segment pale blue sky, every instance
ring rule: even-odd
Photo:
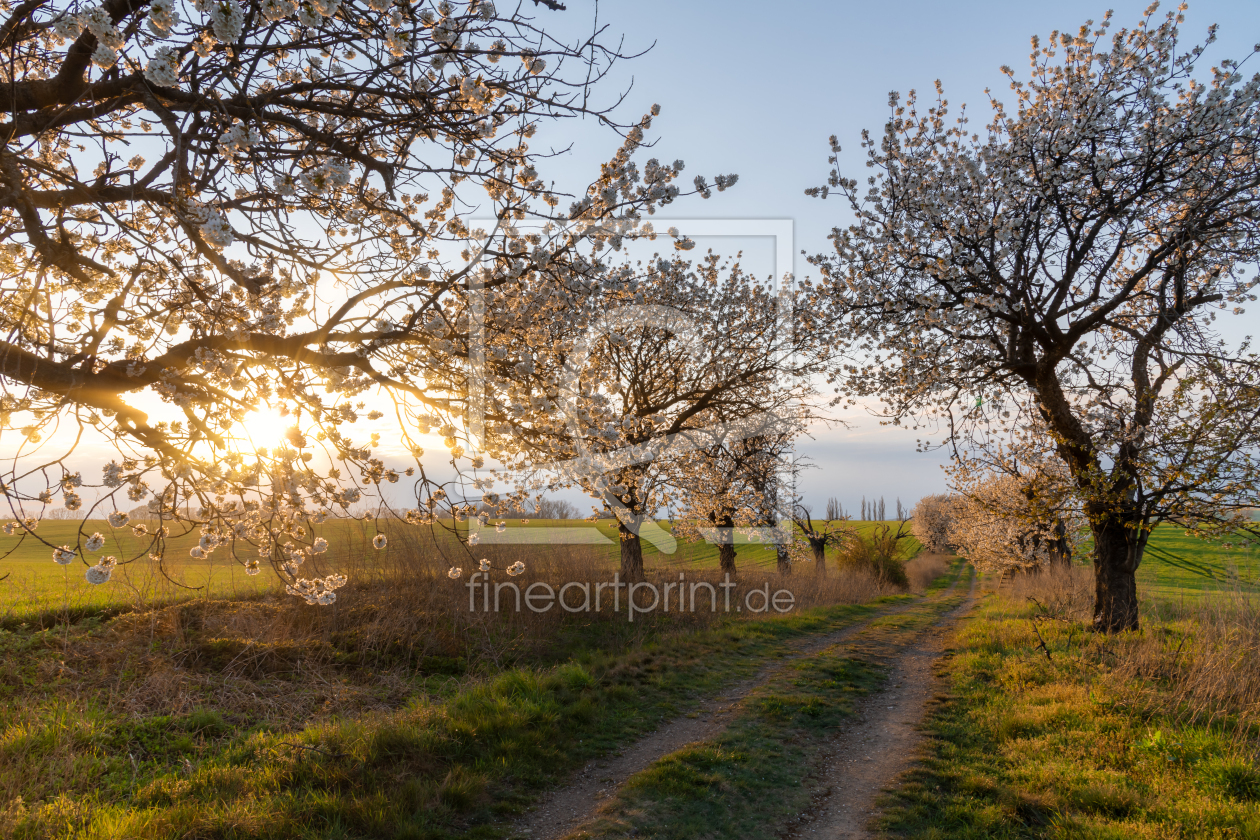
[[[825,251],[830,228],[849,221],[842,203],[806,198],[803,189],[823,183],[828,171],[827,136],[836,133],[842,145],[841,169],[854,177],[865,177],[858,142],[863,127],[878,132],[886,119],[889,90],[931,92],[938,77],[953,108],[967,101],[977,125],[987,119],[986,86],[1001,98],[1009,92],[998,69],[1004,63],[1020,71],[1026,68],[1031,34],[1046,36],[1054,29],[1074,31],[1088,19],[1101,20],[1106,4],[1065,0],[1053,4],[888,2],[667,3],[657,0],[600,4],[599,20],[610,25],[605,42],[624,33],[627,53],[655,46],[645,57],[623,63],[601,91],[610,100],[634,81],[619,116],[630,123],[656,102],[664,109],[653,125],[657,158],[686,160],[686,184],[696,174],[739,173],[739,185],[710,199],[681,201],[670,212],[675,218],[790,219],[795,227],[795,251]],[[890,510],[898,497],[907,504],[945,487],[937,456],[915,453],[915,432],[880,426],[863,412],[849,412],[850,428],[819,429],[798,448],[820,467],[804,474],[800,490],[818,512],[832,494],[855,513],[861,497],[886,497]],[[539,169],[544,178],[580,191],[619,144],[616,137],[593,122],[569,120],[540,132],[532,146],[541,151],[550,142],[574,146],[570,154]],[[1187,44],[1200,41],[1210,23],[1220,24],[1220,37],[1208,59],[1243,58],[1260,39],[1260,2],[1220,2],[1194,3],[1182,31]],[[549,30],[589,34],[595,5],[587,0],[568,0],[568,12],[550,13],[523,1]],[[114,453],[88,445],[82,448],[84,475],[93,475]],[[1116,25],[1131,26],[1139,20],[1146,4],[1126,1],[1115,6]],[[754,253],[770,254],[765,240],[740,243]],[[794,270],[804,276],[808,268],[798,254]],[[585,511],[591,502],[575,493],[571,498]],[[1251,61],[1243,69],[1260,72],[1260,62]],[[449,470],[434,462],[434,474],[444,476]]]
[[[626,38],[626,52],[656,44],[646,56],[624,64],[604,88],[607,97],[634,80],[620,115],[629,122],[657,102],[663,107],[652,132],[659,140],[653,156],[687,161],[686,183],[696,174],[739,173],[738,186],[707,201],[696,199],[677,205],[674,216],[697,218],[787,218],[795,222],[796,250],[825,251],[829,229],[848,220],[841,203],[806,198],[804,188],[823,184],[827,173],[827,136],[836,133],[843,148],[842,171],[865,178],[858,142],[863,127],[878,133],[886,119],[888,92],[915,89],[927,97],[939,77],[953,111],[965,101],[974,123],[982,126],[990,115],[984,88],[1009,101],[1010,91],[998,68],[1005,63],[1021,73],[1028,67],[1029,36],[1076,30],[1088,20],[1102,21],[1107,3],[1060,0],[1054,3],[984,2],[951,3],[898,0],[879,2],[767,2],[685,3],[642,0],[599,4],[599,21]],[[862,494],[912,501],[944,487],[936,456],[915,453],[915,433],[880,427],[867,417],[849,415],[856,423],[852,430],[823,430],[800,448],[821,467],[806,474],[801,489],[818,511],[829,494],[855,509]],[[1210,64],[1224,57],[1243,59],[1260,39],[1260,2],[1200,2],[1191,4],[1181,34],[1187,45],[1201,41],[1211,23],[1220,24],[1218,42],[1207,55]],[[566,163],[555,161],[542,171],[545,178],[574,178],[574,187],[586,183],[616,147],[616,139],[592,123],[565,122],[533,142],[541,150],[550,139],[575,143]],[[567,13],[536,12],[545,25],[589,31],[595,6],[582,0],[569,0]],[[1136,25],[1147,6],[1145,2],[1114,2],[1113,28]],[[806,275],[808,267],[799,256],[795,271]],[[1255,59],[1243,67],[1248,72],[1260,71]]]

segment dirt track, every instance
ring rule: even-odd
[[[669,722],[615,756],[587,764],[570,783],[551,794],[515,826],[517,834],[543,840],[558,840],[594,818],[604,801],[630,777],[685,745],[714,738],[725,728],[749,693],[772,679],[789,662],[847,641],[878,619],[899,613],[916,606],[915,602],[881,611],[844,629],[800,643],[789,657],[763,669],[759,674],[730,687],[719,696],[704,700],[697,711]],[[826,772],[830,789],[818,825],[832,825],[830,806],[834,803],[840,815],[852,815],[855,819],[866,813],[881,787],[900,771],[913,747],[914,727],[922,716],[931,682],[931,665],[938,655],[944,631],[936,631],[972,603],[974,580],[972,598],[935,624],[930,638],[918,640],[899,660],[888,689],[862,703],[857,729],[846,730],[837,741],[835,755],[828,758]],[[861,772],[842,772],[854,762],[846,758],[846,751],[873,743],[877,737],[881,745],[878,756],[863,755]],[[799,836],[817,837],[811,826],[816,821],[808,816]],[[957,577],[943,596],[950,594],[961,579]],[[896,745],[883,740],[896,731]],[[839,838],[864,834],[838,834]]]
[[[947,638],[958,620],[974,605],[976,584],[974,576],[966,601],[939,620],[900,656],[883,690],[860,701],[857,716],[834,739],[823,762],[825,793],[815,801],[815,809],[801,817],[788,837],[834,840],[857,840],[871,836],[866,827],[876,813],[875,804],[881,792],[890,786],[915,761],[921,737],[920,727],[936,684],[933,666],[942,655]]]

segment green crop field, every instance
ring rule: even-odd
[[[1260,591],[1260,550],[1254,538],[1241,537],[1230,540],[1208,542],[1185,534],[1184,530],[1168,525],[1156,527],[1149,541],[1148,548],[1138,572],[1139,596],[1157,601],[1192,600],[1213,594],[1237,590]]]
[[[31,537],[0,536],[0,577],[0,616],[51,609],[116,606],[193,597],[247,597],[276,588],[279,580],[267,569],[257,576],[246,576],[241,565],[222,549],[208,560],[194,560],[187,552],[197,542],[194,533],[168,539],[162,570],[148,558],[148,539],[134,536],[129,527],[114,529],[105,522],[46,521],[36,533],[54,545],[74,544],[81,528],[85,537],[99,530],[107,539],[101,554],[136,560],[117,569],[109,583],[96,587],[85,582],[82,562],[63,567],[52,562],[50,548]],[[1168,525],[1155,529],[1138,575],[1141,597],[1162,601],[1190,599],[1235,589],[1260,589],[1260,548],[1245,540],[1206,542]],[[391,534],[391,546],[378,554],[368,544],[376,526],[355,520],[332,520],[317,529],[331,544],[323,569],[343,569],[351,559],[387,559],[391,553],[415,551],[426,544],[438,548],[440,554],[454,558],[468,556],[447,528],[420,528],[391,523],[384,529]],[[499,547],[518,546],[525,558],[552,545],[582,546],[614,566],[618,555],[616,524],[610,521],[512,519],[502,534],[491,528],[482,529],[482,545]],[[672,553],[664,553],[645,540],[643,557],[649,570],[717,567],[717,547],[704,541],[679,541]],[[770,546],[737,537],[737,562],[744,568],[771,569],[776,561]],[[857,521],[850,526],[867,537],[883,523]],[[921,550],[917,539],[907,538],[908,556]],[[459,524],[460,535],[467,535],[467,523]],[[665,531],[673,530],[669,522],[660,523]],[[405,532],[411,539],[393,538]]]
[[[100,608],[204,597],[248,597],[275,589],[280,581],[267,567],[253,577],[223,548],[204,561],[191,558],[188,551],[198,542],[195,532],[168,538],[161,567],[149,558],[150,538],[133,536],[130,526],[115,529],[102,519],[85,522],[48,521],[41,524],[36,533],[52,545],[72,545],[98,531],[107,539],[99,555],[114,555],[122,562],[106,585],[87,584],[81,560],[64,567],[52,562],[50,547],[31,536],[0,536],[0,576],[9,576],[0,582],[0,617],[62,609]],[[421,551],[458,560],[469,555],[448,528],[415,527],[392,522],[382,526],[391,537],[389,547],[378,553],[368,545],[377,526],[356,520],[332,520],[317,528],[317,533],[327,538],[331,547],[319,566],[324,571],[342,570],[363,562],[386,561],[399,553]],[[482,546],[519,547],[524,559],[553,545],[582,546],[615,567],[619,550],[615,521],[510,519],[503,534],[490,527],[481,530]],[[669,554],[644,541],[644,562],[648,570],[717,568],[717,547],[705,541],[679,541]],[[737,562],[741,568],[772,569],[777,561],[772,546],[737,536]],[[859,533],[868,537],[881,523],[859,522],[850,524]],[[921,548],[917,540],[909,536],[906,555],[911,556]],[[467,523],[458,524],[460,535],[467,536]],[[660,523],[665,532],[673,529],[669,522]],[[251,547],[241,557],[254,556]]]

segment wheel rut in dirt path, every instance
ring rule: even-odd
[[[862,840],[875,836],[866,829],[877,813],[876,803],[881,793],[914,764],[923,735],[920,728],[938,680],[933,668],[942,655],[950,632],[975,603],[977,580],[973,574],[967,600],[939,620],[900,655],[882,689],[858,703],[856,717],[837,735],[822,761],[823,794],[815,800],[814,809],[801,817],[784,836],[798,840]]]
[[[872,622],[904,612],[923,602],[915,600],[908,603],[876,612],[862,620],[836,631],[795,644],[787,656],[764,667],[754,676],[730,686],[716,696],[703,700],[697,709],[685,716],[673,719],[618,754],[588,763],[568,784],[549,795],[515,825],[515,834],[537,840],[558,840],[590,820],[604,802],[630,777],[662,758],[689,744],[710,739],[722,732],[738,712],[741,702],[757,688],[770,680],[790,663],[845,641],[870,626]],[[938,597],[947,597],[957,586],[962,577],[961,571],[946,589]]]

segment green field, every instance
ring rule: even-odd
[[[0,584],[0,617],[57,609],[120,607],[195,597],[249,597],[278,587],[278,577],[267,569],[252,577],[222,548],[208,560],[193,560],[187,552],[197,542],[193,533],[169,539],[162,570],[148,558],[148,538],[136,538],[128,527],[113,529],[104,521],[49,521],[41,524],[37,533],[52,544],[75,544],[80,527],[85,537],[98,530],[108,539],[101,554],[112,554],[122,559],[141,558],[118,568],[109,583],[96,587],[85,582],[80,561],[65,568],[52,562],[50,549],[36,539],[0,536],[0,576],[9,575]],[[1156,528],[1138,574],[1139,596],[1154,602],[1182,601],[1237,589],[1260,590],[1260,548],[1239,538],[1229,546],[1197,539],[1170,525]],[[330,551],[323,559],[323,570],[344,570],[362,563],[386,561],[408,552],[431,552],[456,559],[469,556],[448,529],[386,524],[391,544],[381,553],[367,545],[376,525],[352,520],[334,520],[319,527],[318,532],[330,540]],[[483,546],[518,547],[525,557],[549,545],[576,545],[613,565],[619,555],[614,521],[510,519],[503,535],[490,528],[482,531]],[[718,561],[716,547],[706,542],[679,542],[671,555],[644,541],[644,561],[649,571],[716,568]],[[737,562],[740,568],[769,571],[775,566],[775,555],[768,545],[747,542],[737,537]],[[868,536],[881,522],[850,523],[858,532]],[[908,541],[908,553],[914,555],[921,547],[912,536]],[[460,534],[467,535],[467,523],[459,524]]]
[[[87,522],[50,521],[40,524],[37,534],[54,545],[75,545],[81,529],[84,539],[97,531],[107,538],[100,555],[115,555],[121,562],[108,583],[94,587],[83,578],[86,564],[79,561],[63,567],[51,561],[51,548],[30,536],[0,536],[0,577],[9,576],[0,582],[0,618],[53,610],[136,606],[197,597],[247,598],[279,587],[278,577],[265,566],[260,574],[250,577],[224,547],[207,560],[194,560],[188,552],[197,542],[196,532],[168,539],[161,569],[148,558],[151,538],[133,536],[130,526],[115,529],[102,519]],[[377,526],[355,520],[334,520],[316,528],[331,543],[317,573],[358,569],[364,563],[387,563],[411,552],[450,558],[457,564],[470,555],[447,528],[420,527],[391,522],[382,526],[391,539],[388,548],[377,553],[368,544]],[[615,521],[543,520],[512,518],[501,535],[493,527],[482,530],[482,545],[520,551],[525,559],[551,545],[580,546],[615,567],[619,554]],[[673,554],[665,554],[644,540],[644,565],[650,573],[673,569],[709,569],[718,567],[717,548],[706,542],[679,542]],[[769,546],[737,537],[737,564],[744,569],[769,571],[776,566],[775,554]],[[852,524],[859,533],[870,534],[880,523],[862,522]],[[910,556],[919,551],[920,544],[911,536],[907,543]],[[241,552],[241,560],[254,556],[251,547]],[[467,522],[458,525],[460,536],[467,536]],[[673,530],[669,522],[662,522],[664,530]]]
[[[1194,600],[1205,596],[1238,590],[1251,592],[1260,591],[1260,549],[1255,538],[1240,537],[1233,540],[1208,542],[1185,534],[1184,530],[1170,525],[1156,527],[1150,539],[1147,552],[1138,571],[1139,596],[1156,601]]]
[[[0,536],[0,577],[0,617],[52,609],[124,606],[194,597],[247,597],[276,588],[279,579],[266,568],[258,576],[246,576],[241,565],[222,548],[208,560],[193,560],[187,552],[197,542],[193,533],[169,539],[162,570],[148,558],[148,538],[136,538],[128,527],[113,529],[105,521],[51,521],[41,524],[38,534],[53,544],[75,544],[80,527],[85,537],[98,530],[108,539],[101,553],[139,560],[118,567],[109,583],[95,587],[84,581],[82,562],[63,567],[52,562],[50,548],[34,539]],[[1145,599],[1163,602],[1185,600],[1238,589],[1260,590],[1260,548],[1239,538],[1229,546],[1197,539],[1170,525],[1156,528],[1138,575],[1139,594]],[[319,527],[319,533],[329,539],[330,549],[322,565],[328,570],[342,570],[363,562],[387,561],[403,552],[430,551],[454,558],[468,557],[448,529],[412,527],[389,522],[390,546],[378,553],[367,544],[376,526],[353,520],[336,520]],[[523,520],[509,518],[506,533],[483,529],[482,545],[518,548],[526,557],[548,545],[577,545],[614,565],[618,555],[616,524],[610,520]],[[716,547],[706,542],[679,542],[671,555],[644,541],[644,560],[649,571],[715,568],[718,563]],[[775,566],[775,555],[768,545],[747,542],[737,537],[737,562],[741,568],[769,571]],[[851,523],[859,533],[870,534],[880,522]],[[921,545],[911,537],[908,542],[909,554],[917,553]],[[459,533],[466,535],[468,525],[461,523]]]
[[[196,542],[194,533],[170,539],[167,546],[163,571],[147,558],[148,540],[133,536],[129,527],[113,529],[105,522],[48,521],[40,525],[39,535],[55,545],[73,544],[81,527],[85,536],[99,530],[108,540],[101,554],[113,554],[121,559],[142,558],[119,568],[107,585],[93,586],[84,581],[82,562],[63,567],[52,562],[50,549],[34,539],[0,536],[0,576],[10,575],[0,583],[0,616],[60,607],[99,607],[203,596],[246,597],[276,587],[278,578],[267,570],[251,578],[222,548],[208,561],[193,560],[187,552]],[[1229,546],[1197,539],[1172,526],[1157,527],[1137,577],[1141,597],[1161,601],[1192,599],[1238,588],[1250,590],[1260,587],[1260,549],[1239,539]],[[383,552],[375,552],[367,545],[375,526],[352,520],[330,521],[318,529],[331,543],[325,564],[329,570],[343,569],[352,560],[386,560],[393,554],[417,550],[416,542],[425,543],[452,557],[467,556],[448,530],[388,524],[392,544]],[[501,545],[507,537],[527,555],[549,544],[581,545],[612,564],[617,558],[616,525],[610,520],[509,520],[505,535],[483,530],[483,545]],[[664,554],[645,540],[644,559],[649,570],[717,567],[717,547],[705,542],[680,542],[673,554]],[[738,539],[737,561],[741,568],[769,570],[775,565],[775,553],[762,544],[744,542]],[[861,533],[870,534],[880,523],[851,523]],[[909,554],[919,551],[919,543],[910,537]],[[460,524],[460,533],[467,534],[467,524]],[[411,539],[395,539],[405,532]]]

